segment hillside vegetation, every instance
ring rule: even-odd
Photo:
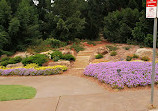
[[[152,46],[152,27],[153,19],[145,19],[145,0],[86,0],[54,0],[54,2],[51,0],[34,0],[39,2],[35,5],[34,1],[30,0],[0,0],[0,55],[5,54],[10,55],[16,51],[24,51],[28,48],[41,49],[44,47],[49,47],[56,48],[64,46],[70,43],[76,39],[74,38],[85,39],[98,39],[99,34],[103,34],[106,39],[111,42],[137,44],[148,46]]]

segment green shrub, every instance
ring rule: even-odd
[[[33,45],[30,45],[27,49],[28,52],[33,53],[35,52],[36,53],[44,52],[52,49],[53,48],[59,48],[67,45],[67,43],[66,42],[62,42],[59,40],[53,38],[49,38],[45,40],[39,39],[37,39],[37,43],[36,41]]]
[[[82,41],[78,38],[75,38],[74,41],[74,42],[78,44]]]
[[[144,40],[144,42],[145,46],[152,47],[153,45],[153,35],[151,34],[147,34],[147,35]]]
[[[6,56],[10,56],[14,54],[14,52],[6,51],[2,51],[2,53],[8,55]]]
[[[31,57],[27,57],[22,60],[22,63],[26,66],[28,64],[34,63],[33,60],[33,56],[29,56]]]
[[[88,41],[87,44],[91,45],[92,44],[94,46],[96,46],[96,43],[93,41]]]
[[[28,57],[22,60],[22,63],[26,66],[28,64],[35,63],[39,65],[40,66],[42,66],[42,64],[48,61],[48,57],[42,54],[36,54],[36,55]]]
[[[144,61],[149,61],[151,59],[149,57],[145,56],[140,59]]]
[[[134,53],[133,58],[139,58],[139,56],[135,54]]]
[[[131,61],[132,59],[132,57],[131,56],[127,56],[126,59],[126,61]]]
[[[17,56],[13,59],[17,62],[21,62],[22,60],[23,59],[19,56]]]
[[[126,47],[122,47],[126,50],[128,50],[132,47],[128,46]]]
[[[55,57],[51,59],[56,62],[61,59],[57,56],[55,56]]]
[[[10,63],[8,64],[14,64],[18,63],[22,61],[22,58],[19,56],[18,56],[14,58],[10,58],[8,62]]]
[[[3,57],[0,61],[3,62],[3,61],[7,61],[11,58],[7,57]]]
[[[62,57],[62,59],[71,61],[75,61],[76,60],[74,56],[70,54],[64,54]]]
[[[11,58],[8,62],[8,64],[16,64],[18,62],[14,61],[14,58]]]
[[[116,46],[112,46],[108,45],[109,46],[105,46],[111,51],[116,51],[118,48]]]
[[[71,49],[73,49],[77,52],[85,50],[84,49],[84,47],[79,44],[74,43],[70,48]]]
[[[59,51],[55,51],[51,54],[49,55],[51,55],[51,59],[56,59],[58,56],[59,60],[62,56],[62,52]]]
[[[28,46],[27,51],[28,52],[34,54],[47,51],[52,49],[52,48],[42,44],[34,46],[32,45]]]
[[[83,42],[87,42],[87,44],[91,45],[96,46],[96,43],[93,41],[85,39],[84,41],[83,39]]]
[[[14,64],[18,63],[22,61],[22,58],[18,56],[14,58],[5,57],[1,59],[1,65],[3,66],[7,66],[9,64]]]
[[[9,64],[7,59],[6,61],[2,61],[0,64],[2,65],[0,66],[5,66],[5,67]]]
[[[103,55],[101,54],[99,54],[94,57],[97,59],[103,58]]]
[[[142,45],[138,46],[141,48],[144,48],[144,46]]]
[[[113,51],[109,54],[112,56],[116,56],[117,54],[117,52]]]
[[[53,48],[59,48],[67,45],[67,43],[63,42],[62,42],[59,40],[53,38],[49,38],[44,41],[45,43],[45,45],[49,45]]]

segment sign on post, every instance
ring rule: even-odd
[[[157,11],[157,0],[146,0],[146,18],[156,18],[156,17],[157,13],[156,15]]]
[[[158,13],[157,15],[158,10],[157,5],[157,0],[146,0],[146,18],[154,18],[154,23],[153,38],[153,53],[152,68],[152,73],[151,80],[152,78],[151,83],[151,104],[153,107],[154,97],[154,90],[155,76],[155,62],[156,48],[157,34],[157,19]]]

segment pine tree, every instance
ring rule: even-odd
[[[0,3],[0,25],[2,25],[5,29],[6,30],[7,30],[9,23],[9,22],[11,18],[11,8],[6,1],[7,0],[1,0]]]
[[[135,8],[139,9],[139,7],[135,0],[129,0],[128,7],[132,9],[136,9]],[[138,1],[139,1],[140,0],[138,0]]]
[[[20,3],[18,8],[16,14],[17,19],[12,20],[12,22],[15,21],[13,22],[15,23],[10,23],[10,28],[14,26],[11,26],[17,24],[16,28],[18,29],[19,26],[19,32],[15,32],[19,34],[15,37],[16,36],[12,36],[12,39],[14,43],[18,44],[18,49],[23,50],[24,50],[24,47],[32,43],[36,38],[40,37],[39,27],[38,22],[38,15],[36,9],[32,6],[30,5],[29,1],[25,0],[21,0],[23,1]],[[20,22],[20,26],[19,24]]]
[[[76,0],[55,0],[54,4],[53,5],[53,10],[54,20],[55,24],[54,25],[53,36],[54,37],[58,39],[66,41],[68,40],[72,40],[77,37],[84,28],[85,23],[85,19],[83,18],[81,18],[81,13],[79,9],[79,5],[80,6]]]

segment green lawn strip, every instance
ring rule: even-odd
[[[0,101],[4,101],[15,100],[25,99],[29,99],[33,98],[36,94],[36,89],[28,86],[16,85],[0,85]]]

